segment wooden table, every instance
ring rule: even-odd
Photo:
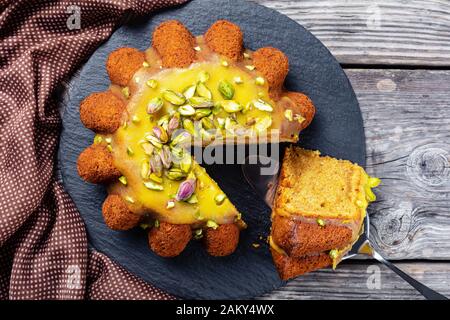
[[[347,0],[255,0],[260,4],[273,8],[295,20],[310,31],[325,44],[342,65],[354,88],[362,110],[367,140],[367,169],[370,174],[381,178],[383,182],[376,192],[378,199],[369,209],[371,220],[371,239],[377,248],[402,269],[432,288],[450,297],[450,0],[415,0],[411,1],[381,0],[371,1]],[[336,271],[322,270],[298,278],[290,282],[285,287],[261,297],[267,299],[419,299],[423,298],[404,281],[382,265],[368,259],[341,263]]]

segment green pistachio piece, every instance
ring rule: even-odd
[[[251,56],[248,52],[244,52],[243,55],[245,59],[250,59],[251,57]]]
[[[162,108],[164,104],[163,100],[159,97],[154,97],[156,98],[151,99],[148,104],[147,107],[147,113],[149,114],[153,114],[160,110]]]
[[[210,77],[209,73],[205,71],[201,71],[199,74],[198,78],[199,82],[204,83],[208,81]]]
[[[155,173],[151,173],[149,177],[150,179],[159,184],[161,184],[163,181],[163,179],[156,174]]]
[[[190,204],[194,204],[198,203],[198,199],[195,193],[193,194],[192,194],[190,198],[185,201]]]
[[[186,175],[181,169],[175,168],[171,168],[170,170],[166,171],[165,176],[171,180],[177,181],[183,179]]]
[[[142,178],[145,179],[147,179],[149,175],[150,171],[150,166],[148,161],[143,161],[141,165],[141,169],[140,173]]]
[[[253,101],[253,106],[259,110],[264,111],[271,112],[273,111],[273,107],[268,103],[265,101],[261,99],[257,99],[259,100]]]
[[[210,119],[206,117],[205,117],[201,119],[201,123],[203,128],[209,130],[209,129],[213,129],[215,126],[214,127],[214,122]]]
[[[174,105],[182,105],[186,102],[186,98],[180,93],[176,92],[172,90],[165,90],[162,94],[163,98],[167,101]]]
[[[195,85],[192,85],[188,87],[183,91],[183,95],[184,95],[186,99],[188,99],[192,98],[195,94],[197,87],[197,85],[193,84]]]
[[[207,117],[212,113],[212,109],[202,108],[200,109],[196,109],[193,118],[195,120],[199,120],[205,117]]]
[[[262,118],[257,118],[254,126],[257,132],[259,132],[266,131],[272,124],[272,119],[270,116],[266,116]]]
[[[130,95],[129,87],[123,87],[121,91],[124,97],[128,99]]]
[[[149,142],[155,147],[159,149],[163,148],[162,147],[162,144],[160,140],[158,138],[151,134],[146,134],[145,137],[145,139]]]
[[[228,61],[224,60],[222,60],[221,63],[222,66],[226,67],[230,66],[229,65]]]
[[[181,115],[186,116],[191,116],[195,114],[196,112],[196,110],[190,105],[186,104],[178,108],[178,111]]]
[[[111,144],[112,142],[112,138],[111,137],[107,137],[104,139],[107,144]]]
[[[203,238],[203,231],[200,227],[199,229],[194,230],[194,238],[195,240],[199,240],[199,239]]]
[[[164,187],[160,184],[156,183],[153,181],[146,181],[148,182],[144,182],[144,186],[149,189],[152,190],[156,191],[160,191],[164,190]]]
[[[151,156],[154,150],[154,146],[151,143],[145,142],[141,144],[141,146],[143,149],[145,154],[150,156],[150,154]]]
[[[214,199],[216,204],[219,205],[220,205],[225,201],[226,197],[226,195],[222,193],[217,195],[216,195]]]
[[[293,121],[293,111],[290,109],[286,109],[284,112],[284,114],[285,118],[289,121]]]
[[[210,99],[202,97],[198,97],[196,96],[189,99],[189,103],[195,108],[210,108],[214,106],[214,104]]]
[[[319,218],[316,220],[316,221],[319,226],[324,227],[325,225],[325,223],[323,219]]]
[[[134,154],[134,152],[132,148],[131,147],[127,147],[127,153],[129,156],[133,156]]]
[[[197,94],[201,97],[206,98],[210,100],[212,99],[212,94],[210,90],[208,88],[203,82],[199,82],[197,86]]]
[[[185,173],[189,173],[191,169],[192,165],[192,159],[190,155],[189,154],[185,154],[185,156],[181,159],[180,164],[181,171]]]
[[[154,79],[151,79],[147,81],[146,84],[149,87],[153,89],[155,89],[158,85],[158,81]]]
[[[95,134],[94,140],[94,144],[97,144],[102,142],[103,140],[102,136],[101,136],[97,134],[96,136]]]
[[[265,84],[265,79],[262,77],[256,77],[255,82],[255,84],[262,86]]]
[[[166,205],[167,210],[168,209],[171,209],[175,207],[175,202],[173,200],[169,200]]]
[[[183,131],[174,138],[171,143],[171,146],[182,145],[185,143],[190,141],[191,140],[191,136],[189,132],[185,131]]]
[[[196,134],[195,133],[195,129],[194,124],[191,119],[187,119],[183,120],[183,128],[187,131],[192,135]]]
[[[245,66],[246,68],[247,69],[251,71],[255,70],[255,66],[253,65],[247,65]]]
[[[225,100],[221,102],[221,105],[226,112],[231,113],[238,112],[242,110],[242,105],[233,100]]]
[[[219,226],[216,222],[212,220],[208,220],[206,224],[207,227],[210,228],[214,229],[214,230],[218,228]]]
[[[219,82],[218,89],[221,94],[225,99],[230,100],[233,98],[235,90],[232,84],[225,80],[223,80]]]
[[[329,255],[331,259],[335,260],[338,256],[339,253],[337,249],[333,249],[329,251]]]
[[[126,201],[132,204],[136,203],[135,202],[135,200],[130,196],[126,196],[125,199]]]
[[[113,150],[112,146],[108,144],[107,147],[106,147],[109,152],[112,152]]]
[[[243,82],[243,81],[242,77],[238,76],[237,76],[233,78],[234,83],[237,84],[242,84]]]
[[[155,228],[159,228],[160,224],[159,220],[155,220],[154,222],[154,226]]]
[[[124,185],[127,185],[127,178],[124,176],[121,176],[121,178],[120,176],[118,180]]]
[[[136,115],[133,115],[132,119],[131,119],[133,123],[137,124],[140,123],[141,119]]]
[[[224,129],[225,125],[225,119],[223,118],[217,117],[219,118],[216,118],[218,125],[220,129]]]

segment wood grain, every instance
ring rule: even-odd
[[[309,30],[326,45],[337,59],[343,64],[371,64],[439,66],[450,66],[450,2],[446,0],[414,0],[410,1],[380,0],[371,1],[363,0],[348,1],[344,0],[304,0],[300,1],[284,0],[253,0],[263,5],[274,9],[292,18]]]
[[[381,178],[384,183],[377,189],[378,201],[370,207],[372,231],[371,237],[382,252],[391,259],[450,259],[450,111],[449,107],[450,89],[450,71],[404,70],[365,70],[353,69],[346,71],[357,95],[363,115],[366,135],[367,155],[367,168],[369,173]]]
[[[290,282],[285,286],[259,298],[260,299],[347,299],[399,299],[403,300],[412,299],[424,299],[421,295],[395,274],[382,265],[375,263],[347,263],[339,265],[336,271],[328,269],[315,272],[301,276]],[[450,296],[450,263],[434,262],[400,262],[397,266],[431,288],[447,296]]]

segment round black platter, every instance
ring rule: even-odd
[[[256,250],[251,244],[255,242],[262,242],[258,237],[267,235],[270,227],[270,209],[259,199],[245,182],[239,165],[215,165],[207,167],[207,171],[218,183],[241,212],[249,227],[242,234],[238,249],[233,255],[223,258],[215,258],[207,255],[200,243],[193,241],[181,255],[172,259],[160,258],[148,249],[145,232],[139,228],[126,232],[119,232],[108,229],[102,219],[101,206],[106,194],[104,187],[83,182],[77,174],[76,161],[80,152],[92,143],[93,133],[84,127],[79,120],[79,102],[90,93],[107,89],[109,81],[105,68],[106,56],[118,47],[129,46],[144,50],[150,46],[152,30],[162,21],[170,19],[179,19],[196,35],[204,33],[212,23],[219,19],[227,19],[239,25],[245,33],[245,47],[255,50],[265,46],[272,46],[280,49],[288,55],[290,63],[290,72],[285,84],[288,89],[306,93],[313,101],[317,109],[317,114],[311,126],[301,134],[300,146],[319,150],[324,154],[350,160],[365,166],[365,140],[362,119],[357,100],[348,79],[338,63],[329,52],[315,37],[294,21],[272,10],[251,2],[231,0],[195,0],[185,5],[164,11],[145,18],[135,19],[118,29],[91,57],[72,81],[66,100],[66,107],[63,114],[63,129],[60,142],[59,163],[65,188],[71,196],[85,221],[90,244],[95,249],[107,255],[132,273],[162,289],[182,298],[195,299],[238,299],[255,297],[280,287],[283,283],[278,277],[267,246],[263,245]]]

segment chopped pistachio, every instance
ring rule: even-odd
[[[232,84],[225,80],[221,80],[218,85],[218,89],[221,94],[225,99],[229,100],[233,98],[235,90]]]
[[[166,175],[170,180],[174,180],[175,181],[180,180],[185,177],[185,173],[183,173],[181,169],[175,168],[171,168],[170,170],[166,171]]]
[[[369,177],[368,182],[368,184],[370,188],[374,188],[378,186],[381,182],[382,181],[378,178],[374,177]]]
[[[129,156],[133,156],[134,154],[134,152],[132,148],[131,147],[127,147],[127,153]]]
[[[229,65],[228,61],[224,60],[222,60],[221,63],[222,66],[226,67],[230,66]]]
[[[124,176],[121,176],[121,178],[120,176],[118,180],[124,185],[127,185],[127,178]]]
[[[158,138],[151,134],[146,134],[145,137],[145,139],[149,142],[155,147],[159,149],[163,148],[162,147],[162,144],[160,140]]]
[[[132,122],[136,124],[140,122],[141,121],[139,117],[137,115],[133,115],[132,120]]]
[[[331,259],[335,260],[338,256],[339,252],[337,249],[333,249],[329,251],[329,255]]]
[[[295,114],[294,116],[294,120],[295,120],[301,124],[302,123],[306,120],[304,117],[299,114]]]
[[[155,97],[148,102],[147,107],[147,113],[149,114],[153,114],[157,112],[162,108],[164,104],[163,100],[159,97]]]
[[[154,79],[151,79],[147,81],[146,84],[149,87],[153,89],[155,89],[158,85],[158,81]]]
[[[246,65],[245,67],[249,70],[251,71],[255,70],[255,66],[253,65]]]
[[[252,102],[248,102],[245,106],[243,106],[242,112],[243,114],[247,113],[250,109],[251,110],[253,105]]]
[[[97,144],[102,142],[103,140],[102,136],[101,136],[97,134],[96,136],[95,134],[94,140],[94,144]]]
[[[107,147],[106,147],[109,152],[112,152],[113,150],[112,146],[108,144]]]
[[[257,249],[258,248],[260,247],[260,244],[256,243],[253,243],[252,246]]]
[[[112,142],[112,138],[111,137],[107,137],[104,139],[107,144],[111,144]]]
[[[181,159],[180,164],[180,170],[181,168],[182,172],[187,173],[190,171],[192,164],[192,159],[190,155],[188,154],[187,154]]]
[[[164,187],[160,184],[156,183],[152,181],[146,181],[148,182],[144,182],[144,186],[149,189],[152,190],[156,191],[160,191],[164,190]]]
[[[255,85],[256,84],[261,86],[265,84],[265,79],[262,77],[256,77],[255,81]]]
[[[219,226],[216,222],[212,220],[208,220],[206,224],[207,227],[210,228],[214,229],[214,230],[218,228]]]
[[[178,111],[181,115],[186,116],[191,116],[195,114],[196,112],[196,111],[191,105],[185,104],[187,105],[180,106],[178,109]]]
[[[125,199],[126,201],[132,204],[136,203],[135,202],[135,200],[130,196],[126,196]]]
[[[124,97],[128,99],[130,95],[130,92],[128,87],[123,87],[121,91],[124,96]]]
[[[150,225],[146,223],[142,223],[138,226],[144,230],[148,229],[150,226]]]
[[[197,240],[202,238],[203,236],[203,231],[200,227],[199,229],[194,230],[194,239]]]
[[[242,105],[233,100],[225,100],[221,102],[221,105],[226,112],[231,113],[238,112],[242,110]]]
[[[245,59],[250,59],[251,57],[251,56],[248,52],[244,52],[243,55]]]
[[[195,193],[193,194],[192,194],[190,198],[185,201],[190,204],[194,204],[198,203],[198,199]]]
[[[291,109],[287,109],[284,111],[284,115],[287,120],[292,121],[293,121],[293,111]]]
[[[224,200],[225,202],[226,196],[226,195],[222,193],[217,195],[216,195],[214,199],[216,204],[219,205],[223,204]]]
[[[159,228],[160,224],[159,220],[155,220],[154,223],[154,227]]]
[[[211,100],[212,98],[212,94],[210,90],[208,88],[203,82],[199,82],[197,86],[197,94],[201,97],[206,98]]]
[[[166,205],[166,209],[171,209],[175,207],[175,201],[171,200],[169,200]]]
[[[163,179],[156,174],[155,173],[151,173],[149,177],[152,180],[157,183],[161,184],[163,181]]]
[[[199,120],[212,114],[212,110],[207,108],[202,108],[200,109],[196,109],[195,112],[194,116],[194,120]]]
[[[170,116],[169,114],[166,114],[160,118],[157,122],[158,125],[162,127],[166,130],[168,130],[168,127]]]
[[[243,81],[242,77],[238,76],[237,76],[233,78],[234,83],[238,84],[242,84],[243,82]]]
[[[217,123],[218,121],[219,128],[223,129],[225,125],[225,119],[223,118],[218,117],[217,119],[216,117]]]
[[[212,120],[206,117],[203,117],[201,120],[202,127],[208,130],[214,128],[214,124]]]
[[[151,144],[147,142],[145,142],[141,144],[141,146],[143,149],[145,154],[150,156],[150,154],[151,156],[154,150],[154,146]]]
[[[193,97],[189,99],[189,103],[195,108],[210,108],[214,106],[214,104],[210,99],[202,97]]]
[[[195,133],[195,129],[194,124],[191,119],[187,119],[183,120],[183,128],[188,131],[191,135],[194,135]]]
[[[266,116],[262,118],[257,118],[254,126],[257,132],[261,132],[267,130],[272,124],[272,119],[270,116]]]
[[[193,48],[195,49],[193,50],[197,51],[201,51],[201,47],[197,46]]]
[[[176,92],[172,90],[165,90],[162,94],[163,98],[167,101],[174,105],[182,105],[185,103],[186,99],[181,93]]]
[[[198,81],[202,83],[204,83],[208,81],[210,77],[209,73],[205,71],[201,71],[198,76]]]
[[[141,176],[143,179],[147,179],[149,175],[150,170],[150,166],[148,162],[149,161],[143,161],[141,165],[141,173],[140,171]]]
[[[171,146],[180,145],[181,145],[191,140],[191,136],[187,131],[183,131],[174,138],[173,139],[171,142]]]
[[[142,65],[143,65],[143,67],[147,68],[151,65],[146,61],[144,61]]]
[[[152,128],[153,134],[154,134],[156,138],[158,138],[161,143],[166,143],[169,139],[167,132],[162,126],[155,126]]]
[[[261,99],[257,99],[259,100],[253,101],[253,106],[259,110],[264,111],[271,112],[273,111],[273,107],[267,102]]]
[[[186,99],[188,99],[192,98],[195,94],[197,87],[197,85],[193,84],[195,85],[192,85],[188,87],[183,91],[183,95],[184,95]]]
[[[322,227],[326,226],[325,225],[325,223],[323,219],[319,218],[317,218],[317,220],[316,220],[318,225]]]

